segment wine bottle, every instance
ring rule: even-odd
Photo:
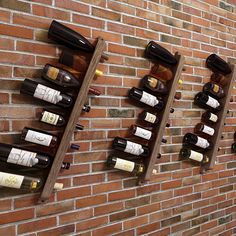
[[[8,144],[0,143],[0,161],[12,164],[24,166],[29,167],[44,168],[48,167],[50,163],[50,159],[47,155],[34,152],[30,151],[20,148]]]
[[[203,87],[203,92],[207,94],[212,96],[213,97],[217,99],[223,98],[225,95],[224,90],[218,85],[214,83],[210,82],[206,83]]]
[[[159,64],[154,64],[152,68],[151,69],[151,75],[155,77],[160,78],[162,80],[168,80],[166,81],[173,79],[173,74],[171,70],[170,69]]]
[[[67,171],[70,167],[70,163],[68,162],[63,162],[61,168],[62,169],[66,169]]]
[[[202,123],[198,123],[198,125],[197,123],[194,129],[194,132],[197,134],[203,134],[203,135],[205,134],[211,136],[213,136],[215,132],[215,130],[213,128]]]
[[[123,138],[118,137],[115,137],[114,141],[113,139],[113,148],[117,150],[124,151],[124,152],[139,156],[141,156],[145,157],[149,155],[149,151],[148,147],[140,144],[129,141]]]
[[[65,88],[80,88],[81,84],[77,78],[71,73],[68,71],[58,67],[48,64],[47,63],[44,67],[42,75],[43,78],[52,83],[62,87]],[[92,87],[89,88],[89,93],[95,94],[96,95],[100,95],[101,93],[100,91]]]
[[[40,121],[48,124],[60,127],[65,126],[66,122],[65,118],[61,115],[49,111],[44,109],[41,114],[40,117]]]
[[[163,101],[152,95],[140,89],[133,87],[129,92],[129,97],[133,99],[137,100],[143,103],[155,108],[159,110],[163,109],[164,105]]]
[[[4,172],[0,172],[0,186],[18,189],[35,192],[36,191],[41,188],[42,184],[42,180],[39,178],[34,178],[32,177],[15,174]]]
[[[218,120],[218,116],[213,113],[212,113],[209,111],[205,111],[202,115],[202,121],[206,123],[216,123]]]
[[[142,111],[139,115],[139,117],[140,119],[153,124],[157,124],[159,121],[158,117],[155,115],[151,113],[146,111]]]
[[[166,64],[172,66],[177,64],[177,61],[175,57],[167,50],[158,44],[153,41],[150,41],[146,47],[145,52],[145,56],[150,59],[154,60],[158,60],[158,61]]]
[[[136,163],[132,161],[127,160],[112,156],[109,156],[107,160],[107,165],[110,167],[121,170],[125,171],[130,172],[136,175],[140,175],[140,174],[144,173],[145,167],[143,164]]]
[[[33,143],[52,148],[56,147],[59,141],[59,138],[56,136],[44,131],[39,130],[26,127],[24,127],[23,131],[22,129],[21,138],[22,140]]]
[[[219,101],[212,97],[202,92],[200,92],[195,96],[194,101],[199,107],[212,109],[217,111],[221,110],[221,103],[220,105]]]
[[[186,145],[192,145],[208,150],[212,148],[213,146],[212,142],[208,141],[208,140],[191,133],[186,133],[183,138],[183,143]]]
[[[225,86],[227,83],[228,82],[226,78],[222,75],[218,73],[212,73],[210,79],[211,81],[216,83],[222,86]]]
[[[186,148],[182,148],[180,151],[180,154],[181,158],[186,159],[190,159],[194,161],[200,162],[204,164],[209,162],[209,158],[205,155],[202,154],[202,153],[194,151],[190,149]]]
[[[87,112],[89,112],[91,109],[92,108],[88,105],[84,105],[82,109],[82,111]]]
[[[59,63],[60,63],[68,67],[70,67],[77,71],[78,71],[84,75],[87,70],[87,69],[89,65],[89,61],[86,60],[86,58],[71,51],[67,50],[63,50],[61,54],[59,59]],[[98,77],[103,75],[103,72],[97,69],[96,68],[95,75]]]
[[[135,125],[131,125],[130,130],[131,133],[136,136],[147,140],[151,140],[153,136],[153,134],[150,130],[146,129],[145,129],[142,127]]]
[[[167,88],[163,82],[158,79],[153,77],[150,75],[145,75],[142,79],[142,83],[144,87],[148,88],[150,90],[159,94],[166,94],[168,92]]]
[[[60,106],[65,107],[69,107],[72,105],[73,101],[71,97],[67,95],[62,93],[59,91],[44,85],[28,79],[25,79],[21,86],[20,93],[29,95],[47,102]]]
[[[206,66],[214,72],[217,73],[224,75],[230,74],[232,71],[228,63],[221,58],[215,54],[211,54],[211,55],[207,57],[206,62]]]

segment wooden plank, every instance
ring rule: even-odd
[[[155,163],[160,152],[160,147],[164,133],[165,128],[169,117],[171,107],[172,107],[173,102],[176,91],[176,89],[178,86],[178,82],[180,78],[184,63],[184,56],[182,56],[177,53],[174,55],[178,62],[176,66],[173,69],[174,78],[170,81],[168,81],[168,85],[167,83],[169,93],[165,96],[164,103],[165,101],[165,106],[163,110],[159,112],[162,114],[159,116],[160,120],[160,123],[156,126],[153,127],[152,132],[156,133],[156,139],[149,145],[151,152],[151,154],[149,158],[147,158],[146,167],[146,171],[144,175],[140,176],[139,182],[141,183],[149,180],[152,174]]]
[[[214,135],[210,139],[214,145],[212,149],[205,152],[204,155],[208,156],[210,160],[209,162],[204,165],[201,166],[201,173],[203,173],[208,170],[212,168],[215,164],[218,151],[219,143],[220,140],[222,135],[224,124],[227,113],[228,107],[230,100],[231,96],[231,92],[236,75],[236,66],[234,65],[230,65],[232,71],[229,75],[225,76],[228,81],[228,82],[223,88],[226,95],[225,97],[219,100],[222,105],[222,109],[218,112],[217,113],[219,121],[215,124],[211,126],[211,127],[215,129],[215,131]]]
[[[93,79],[94,78],[96,69],[99,62],[105,45],[105,41],[101,38],[99,38],[93,55],[86,73],[81,87],[78,94],[73,108],[71,113],[66,127],[63,134],[60,144],[58,148],[52,165],[46,181],[40,197],[38,202],[41,203],[47,201],[53,191],[53,188],[55,183],[63,161],[65,154],[69,147],[70,142],[81,112],[88,95],[89,86]]]

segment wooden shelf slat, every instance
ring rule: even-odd
[[[42,203],[48,200],[51,194],[59,172],[65,155],[69,147],[70,142],[81,112],[87,98],[90,84],[94,78],[96,69],[99,62],[101,58],[105,44],[105,42],[102,38],[98,38],[98,41],[93,55],[84,78],[71,113],[66,127],[62,136],[61,141],[56,153],[55,157],[44,186],[39,199],[39,203]]]

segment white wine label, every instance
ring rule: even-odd
[[[143,153],[144,151],[142,147],[142,145],[128,141],[127,142],[124,152],[131,153],[129,154],[139,155]]]
[[[200,137],[197,137],[197,143],[195,145],[199,147],[204,148],[204,149],[210,146],[209,142],[205,139]]]
[[[203,160],[203,154],[195,151],[191,150],[191,155],[190,153],[189,159],[190,159],[200,162]]]
[[[215,99],[210,96],[208,96],[208,101],[205,103],[208,105],[214,108],[215,108],[219,107],[220,103]]]
[[[213,136],[215,131],[214,129],[208,126],[204,125],[202,132],[203,132],[211,136]]]
[[[49,66],[48,68],[47,75],[50,79],[55,80],[56,80],[59,73],[59,69],[58,69],[54,67]]]
[[[209,120],[214,121],[212,122],[217,122],[218,118],[218,116],[212,113],[211,112]]]
[[[2,186],[7,187],[20,189],[22,183],[24,178],[24,176],[17,175],[13,174],[3,173],[5,172],[0,172],[0,186]]]
[[[114,168],[126,171],[131,172],[134,170],[135,164],[135,163],[130,161],[118,158],[116,159],[116,163],[114,167]]]
[[[158,99],[154,96],[150,94],[145,92],[144,90],[141,98],[140,101],[144,103],[153,107],[159,103]]]
[[[155,123],[156,119],[156,116],[148,112],[147,111],[145,119],[143,120],[147,121],[151,123]]]
[[[45,111],[44,110],[43,115],[41,119],[41,121],[49,124],[56,125],[59,118],[59,115],[49,112]]]
[[[45,134],[38,132],[30,130],[28,130],[26,135],[25,140],[33,143],[39,144],[45,146],[49,146],[51,142],[53,136],[51,135]]]
[[[134,134],[135,135],[139,137],[143,138],[147,140],[151,140],[150,139],[152,135],[152,132],[148,130],[138,127],[136,127],[136,130]]]
[[[23,150],[15,148],[12,148],[9,154],[7,161],[9,163],[17,164],[19,165],[31,167],[38,163],[38,159],[36,157],[37,154],[33,152]]]
[[[56,104],[60,101],[62,100],[62,96],[60,95],[60,91],[58,91],[53,89],[40,84],[38,84],[35,91],[33,96],[35,97],[51,103]]]

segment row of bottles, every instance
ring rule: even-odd
[[[33,80],[25,79],[22,84],[19,93],[24,94],[64,109],[56,112],[52,109],[43,109],[38,116],[39,121],[55,127],[65,127],[68,121],[70,113],[82,84],[83,77],[87,69],[89,62],[82,56],[78,56],[68,50],[63,50],[59,60],[60,64],[55,65],[47,64],[43,68],[41,77],[46,82],[37,82]],[[61,130],[54,132],[48,132],[29,127],[24,127],[19,138],[26,143],[32,143],[37,151],[32,151],[30,147],[24,148],[18,145],[12,145],[0,143],[0,161],[5,163],[7,169],[0,171],[0,186],[13,188],[30,191],[36,191],[42,187],[43,183],[43,179],[20,174],[21,170],[26,168],[29,175],[35,175],[30,171],[31,169],[34,173],[36,169],[46,169],[50,167],[53,161],[53,158],[59,145],[63,131]],[[68,46],[69,44],[82,50],[91,52],[94,51],[94,46],[86,39],[81,35],[60,24],[59,22],[53,21],[48,32],[48,36],[53,39]],[[100,91],[90,86],[89,93],[96,95],[100,95]],[[69,169],[71,163],[63,162],[60,169]],[[90,106],[84,105],[82,111],[86,112],[90,112]],[[85,127],[78,123],[74,129],[81,130]],[[70,148],[78,150],[80,145],[72,144]],[[96,76],[102,75],[102,71],[96,70]],[[58,183],[53,187],[59,189],[62,185]],[[16,174],[11,170],[15,170],[15,166],[19,167]],[[70,38],[66,38],[66,34],[70,34]]]
[[[211,81],[204,85],[202,91],[197,94],[194,99],[194,103],[200,107],[206,109],[201,118],[201,122],[196,125],[194,129],[194,133],[188,133],[184,135],[183,140],[183,147],[180,151],[180,157],[184,159],[190,159],[196,162],[204,164],[210,161],[209,157],[204,153],[208,150],[212,149],[214,145],[211,140],[215,133],[215,125],[219,120],[217,113],[222,109],[222,105],[220,100],[225,97],[225,93],[223,87],[227,82],[224,76],[232,72],[228,64],[221,58],[215,54],[211,54],[206,61],[206,66],[212,70]]]
[[[133,155],[129,158],[121,158],[114,155],[109,155],[107,162],[108,166],[117,169],[133,173],[135,175],[140,175],[144,173],[146,168],[145,165],[145,159],[150,157],[151,152],[149,142],[154,140],[156,135],[152,128],[159,125],[158,113],[164,108],[165,104],[163,99],[168,93],[168,81],[173,79],[173,74],[171,67],[177,64],[177,60],[170,52],[151,40],[146,47],[144,55],[155,63],[150,72],[150,74],[144,76],[141,80],[141,88],[134,87],[129,90],[128,96],[129,98],[145,105],[152,110],[143,110],[138,116],[139,120],[146,124],[142,126],[134,124],[130,126],[130,133],[133,137],[137,137],[143,143],[148,143],[146,145],[131,141],[126,138],[118,137],[114,138],[112,147],[116,150]],[[166,140],[162,138],[162,142],[166,143]]]

